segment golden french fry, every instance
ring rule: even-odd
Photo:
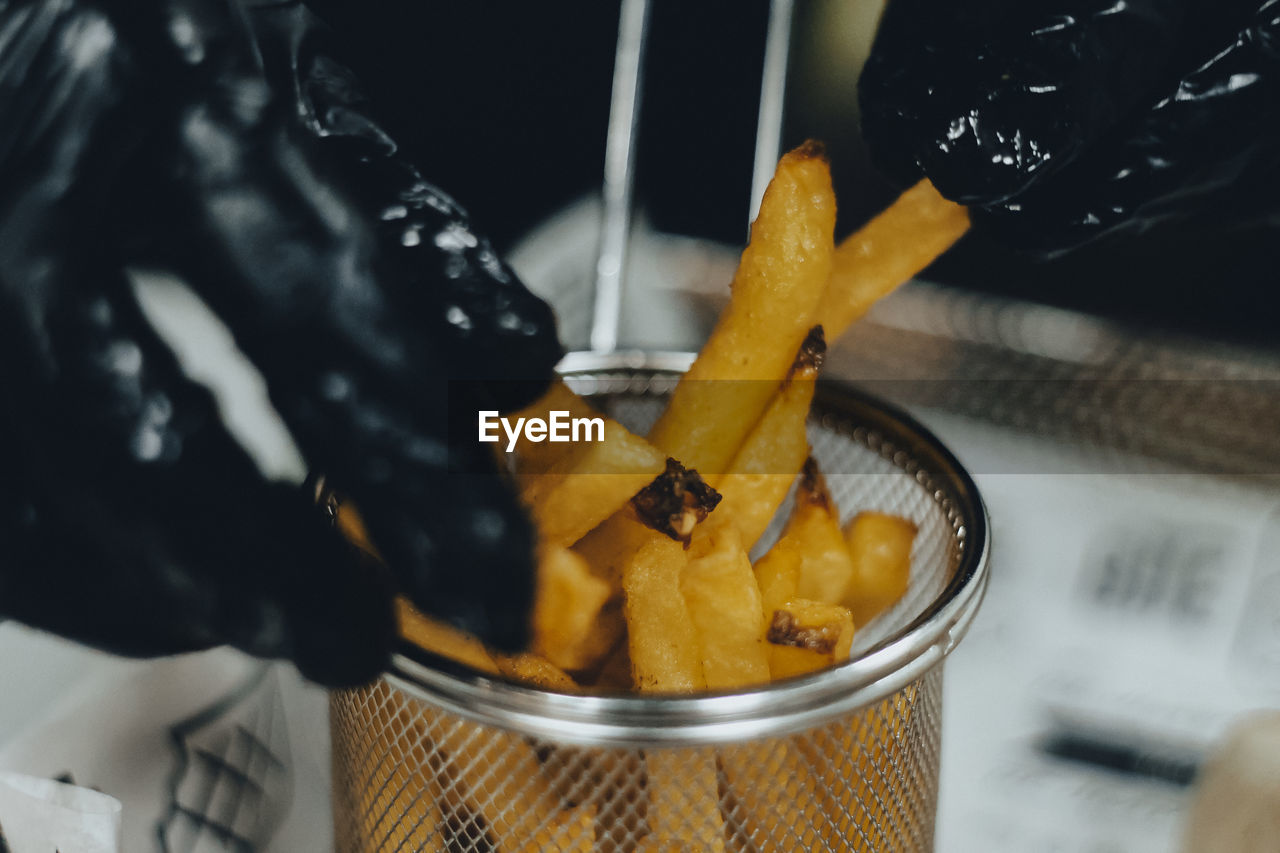
[[[587,661],[584,666],[574,672],[575,677],[589,678],[590,683],[599,683],[603,670],[608,666],[610,658],[626,648],[626,626],[623,609],[624,601],[620,585],[616,597],[612,598],[598,613],[592,623],[582,645]],[[629,679],[629,658],[625,675]],[[626,651],[621,654],[626,660]]]
[[[774,739],[732,744],[717,749],[720,768],[724,774],[727,797],[737,806],[726,810],[726,826],[729,848],[736,853],[785,853],[823,849],[822,841],[833,837],[835,828],[821,806],[822,796],[817,775],[807,766],[792,739]]]
[[[829,342],[836,342],[852,322],[862,317],[873,304],[929,265],[968,230],[969,218],[966,208],[943,198],[926,178],[903,193],[897,201],[839,244],[835,254],[832,275],[815,317],[826,328]]]
[[[817,143],[808,143],[784,155],[766,192],[732,285],[731,301],[701,353],[677,387],[665,411],[650,433],[650,442],[712,482],[723,473],[791,367],[794,356],[808,332],[830,274],[835,206],[826,159]]]
[[[345,726],[342,737],[334,738],[335,766],[344,770],[334,777],[335,795],[350,804],[343,817],[361,822],[355,833],[363,840],[361,847],[365,853],[376,853],[386,847],[419,850],[429,853],[443,853],[447,848],[446,824],[436,799],[422,726],[415,709],[403,695],[381,682],[352,690],[361,697],[367,717],[357,725]]]
[[[697,749],[648,749],[645,754],[649,800],[648,818],[650,833],[642,842],[639,849],[672,853],[676,852],[721,853],[725,850],[724,826],[719,804],[715,751],[709,748]]]
[[[801,552],[794,541],[783,536],[755,565],[754,570],[758,587],[761,593],[763,613],[767,625],[772,619],[772,614],[786,601],[796,597],[799,579]]]
[[[770,675],[762,600],[749,559],[736,530],[731,526],[710,535],[701,545],[703,552],[691,557],[680,579],[680,588],[697,634],[706,686],[710,689],[729,689],[768,682]]]
[[[913,717],[917,688],[914,684],[861,712],[848,726],[818,728],[809,737],[797,740],[796,748],[813,770],[817,803],[826,819],[823,838],[832,850],[854,853],[869,853],[893,843],[882,835],[892,822],[891,807],[902,802],[902,793],[917,783],[903,759],[909,748],[907,742]],[[857,768],[856,774],[848,772],[849,762]]]
[[[654,531],[639,521],[629,507],[611,517],[573,546],[573,551],[586,559],[592,573],[614,585],[621,585],[622,569],[626,559],[632,555],[649,539]]]
[[[839,605],[797,598],[786,601],[772,612],[767,635],[770,646],[770,668],[772,677],[776,679],[796,676],[816,671],[848,659],[855,627],[849,610]]]
[[[805,462],[795,501],[795,508],[783,536],[796,543],[801,555],[797,592],[798,597],[843,605],[853,581],[854,565],[839,524],[838,512],[825,481],[814,460],[810,459]]]
[[[665,471],[668,457],[613,420],[604,423],[604,441],[578,443],[571,452],[554,463],[545,473],[524,478],[520,497],[532,516],[544,544],[570,546],[625,505],[638,492]]]
[[[846,541],[855,569],[854,579],[846,601],[858,626],[865,625],[900,599],[908,588],[913,544],[917,531],[915,524],[906,519],[878,512],[861,512],[851,521],[845,531]]]
[[[731,525],[739,531],[743,545],[749,550],[764,532],[785,498],[809,453],[805,426],[825,345],[822,335],[822,327],[812,329],[793,364],[792,373],[784,382],[716,485],[722,497],[721,503],[707,521],[707,526],[713,529],[725,524]]]
[[[653,531],[648,531],[647,539],[625,562],[622,573],[624,604],[633,682],[639,692],[689,692],[705,688],[697,636],[680,588],[680,577],[687,563],[687,558],[682,544]]]
[[[579,687],[569,675],[542,656],[528,653],[507,656],[499,655],[494,657],[501,673],[509,678],[547,690],[568,693],[580,692]]]
[[[853,564],[840,529],[835,509],[824,479],[811,459],[804,464],[804,474],[798,489],[792,514],[780,538],[755,566],[757,583],[761,591],[766,621],[770,621],[781,602],[796,597],[835,604],[844,602],[845,592],[853,577]]]
[[[400,634],[403,638],[428,651],[463,664],[479,671],[494,675],[500,674],[499,668],[481,641],[472,635],[420,612],[406,599],[402,597],[395,601]]]
[[[586,560],[575,552],[560,547],[544,547],[541,551],[537,571],[537,582],[532,617],[533,634],[532,649],[560,669],[574,671],[591,668],[606,654],[613,643],[612,639],[604,638],[604,648],[599,648],[600,641],[597,626],[609,601],[615,594],[614,586],[592,573]]]

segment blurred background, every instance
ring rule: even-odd
[[[448,4],[395,0],[362,5],[323,0],[318,5],[349,40],[351,61],[429,177],[458,198],[501,247],[508,248],[549,214],[600,185],[619,4],[578,0],[519,5],[489,0]],[[657,229],[738,245],[744,240],[768,7],[766,0],[707,1],[652,0],[636,179],[638,203]],[[1219,229],[1202,222],[1118,236],[1050,261],[1020,255],[973,233],[925,274],[946,285],[1027,299],[1217,338],[1273,345],[1280,244],[1273,229]],[[782,143],[784,150],[812,137],[824,141],[830,154],[840,208],[837,237],[849,232],[887,204],[901,188],[888,185],[871,167],[860,138],[856,85],[884,0],[797,0]]]

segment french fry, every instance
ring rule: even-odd
[[[815,730],[810,737],[796,740],[796,748],[808,764],[817,794],[816,801],[826,818],[823,838],[832,850],[865,853],[893,845],[893,839],[884,837],[885,830],[891,823],[887,805],[898,801],[898,789],[915,784],[903,759],[914,714],[917,686],[910,685],[901,691],[861,711],[851,724]],[[857,766],[857,774],[849,774],[846,768],[850,760]]]
[[[650,528],[639,522],[633,511],[623,510],[610,518],[574,545],[572,550],[586,560],[593,574],[611,584],[620,586],[623,565],[628,557],[636,552],[650,537],[653,532]]]
[[[851,324],[865,314],[874,303],[924,269],[967,231],[970,221],[966,208],[943,198],[926,178],[906,191],[889,207],[840,243],[836,251],[831,278],[815,317],[826,328],[829,342],[837,341]]]
[[[632,676],[632,669],[629,652],[629,643],[625,633],[625,621],[619,640],[606,657],[590,683],[592,687],[598,690],[616,692],[630,691],[633,687]]]
[[[839,524],[838,512],[825,481],[814,460],[810,458],[805,462],[795,500],[795,507],[783,536],[795,542],[801,553],[801,559],[797,591],[798,597],[829,603],[844,604],[854,577],[854,566]]]
[[[635,840],[643,831],[649,817],[649,802],[645,757],[635,750],[600,750],[592,764],[591,778],[593,785],[588,802],[596,811],[596,852],[601,853],[634,853],[638,849]]]
[[[646,541],[632,554],[623,566],[624,612],[626,620],[633,683],[640,692],[690,692],[706,687],[696,633],[680,588],[680,577],[687,563],[687,558],[682,544],[650,530]]]
[[[638,492],[666,470],[667,457],[643,439],[632,434],[615,421],[607,420],[604,425],[603,441],[578,443],[572,452],[558,459],[545,473],[524,478],[521,499],[532,515],[543,543],[568,547],[625,505]]]
[[[705,539],[703,553],[691,557],[680,579],[680,588],[697,634],[706,686],[712,690],[729,689],[768,682],[770,673],[762,601],[747,554],[735,529],[728,526]]]
[[[815,381],[826,349],[821,326],[812,328],[793,364],[791,372],[731,462],[725,475],[717,481],[717,490],[722,496],[721,504],[708,520],[707,527],[712,529],[727,524],[736,528],[745,547],[749,550],[764,532],[785,498],[809,453],[806,424],[815,389]]]
[[[567,693],[581,692],[578,686],[570,676],[545,658],[532,653],[522,653],[508,656],[500,655],[495,659],[501,673],[509,678],[546,690]]]
[[[396,609],[400,636],[426,650],[490,675],[500,675],[500,669],[480,640],[468,633],[424,614],[418,610],[406,599],[402,597],[396,599]]]
[[[805,762],[792,739],[768,739],[759,741],[725,745],[717,749],[719,765],[725,777],[726,794],[738,807],[726,811],[726,833],[730,850],[736,853],[769,853],[773,851],[805,851],[823,849],[822,841],[836,836],[835,827],[821,806],[822,793],[819,789],[819,778]]]
[[[614,515],[575,546],[575,551],[587,560],[593,574],[614,583],[623,576],[623,566],[655,535],[664,535],[687,544],[696,525],[705,518],[720,502],[720,495],[708,486],[696,472],[687,470],[673,459],[668,459],[663,473],[635,495],[628,510]],[[609,629],[608,623],[600,622],[597,627]],[[602,643],[595,648],[608,648]]]
[[[648,436],[653,444],[712,482],[723,473],[790,369],[795,354],[812,325],[811,320],[826,287],[832,264],[835,205],[827,162],[819,144],[810,142],[784,155],[767,190],[733,281],[731,300],[699,356],[675,390],[667,408]]]
[[[536,590],[532,616],[532,649],[562,670],[575,671],[592,667],[606,654],[616,638],[599,637],[597,626],[604,617],[604,610],[615,592],[614,586],[592,573],[586,560],[575,552],[560,547],[543,547],[538,561]]]
[[[767,623],[772,620],[772,614],[788,600],[796,597],[799,579],[801,552],[795,541],[784,536],[755,564],[754,571],[758,587],[761,591],[763,614]]]
[[[355,690],[365,697],[368,717],[364,724],[345,728],[343,737],[334,739],[335,763],[350,769],[348,773],[335,776],[335,795],[352,803],[346,817],[361,822],[359,833],[365,853],[375,853],[386,846],[436,853],[444,853],[447,844],[445,822],[431,787],[432,774],[428,764],[421,723],[408,699],[384,684],[375,683]]]
[[[591,683],[599,683],[611,657],[626,647],[626,624],[623,610],[624,601],[620,585],[616,597],[612,598],[596,615],[582,644],[583,652],[588,655],[588,662],[582,667],[574,671],[575,677],[590,678]],[[629,660],[623,650],[622,654],[627,663],[625,672],[629,687]]]
[[[648,749],[645,754],[649,800],[648,819],[650,834],[641,843],[639,849],[656,853],[721,853],[725,851],[723,818],[720,810],[715,751],[709,748],[697,749]]]
[[[819,670],[848,659],[855,627],[849,610],[839,605],[797,598],[786,601],[772,612],[767,635],[770,646],[770,669],[772,677],[776,679],[802,675]]]
[[[431,755],[433,776],[440,784],[439,798],[444,812],[459,811],[481,817],[488,828],[493,849],[506,853],[533,853],[537,851],[562,851],[576,853],[591,852],[594,839],[594,809],[578,808],[563,810],[558,791],[547,777],[532,745],[518,734],[477,724],[424,705],[418,715],[436,751]]]
[[[846,541],[855,569],[854,578],[846,602],[857,625],[865,625],[900,599],[909,586],[912,547],[917,531],[915,524],[908,520],[879,512],[861,512],[851,521],[845,530]]]

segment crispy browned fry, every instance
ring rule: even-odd
[[[687,563],[687,556],[681,544],[654,531],[648,531],[645,541],[624,563],[622,575],[625,614],[634,686],[641,692],[688,692],[703,689],[705,684],[696,633],[680,588],[680,577]]]
[[[725,848],[723,819],[720,812],[715,751],[709,748],[697,749],[652,749],[645,752],[649,800],[648,821],[650,832],[637,849],[667,853],[676,851],[723,852]]]
[[[568,549],[556,547],[544,547],[540,554],[532,619],[533,631],[532,649],[563,670],[576,671],[593,667],[612,645],[612,640],[606,637],[601,649],[597,626],[608,603],[615,596],[615,587],[605,580],[593,574],[584,558]]]
[[[784,155],[768,188],[733,282],[730,302],[698,357],[673,394],[667,408],[649,435],[652,443],[713,482],[723,473],[790,369],[794,356],[809,330],[830,273],[835,207],[828,166],[820,145],[810,142]]]
[[[615,421],[606,420],[602,442],[578,442],[570,453],[558,459],[545,473],[526,477],[522,481],[521,498],[533,517],[543,544],[569,546],[625,505],[633,496],[666,470],[667,457],[643,439],[632,434]]]
[[[655,530],[688,545],[694,529],[720,502],[721,495],[705,483],[696,471],[690,471],[674,459],[668,457],[665,471],[633,497],[631,502],[638,519]]]
[[[542,656],[530,653],[522,653],[515,655],[496,655],[495,660],[501,673],[509,678],[547,690],[565,693],[573,693],[580,692],[577,684],[569,675]]]
[[[917,531],[915,524],[906,519],[878,512],[861,512],[852,520],[846,530],[846,540],[855,568],[854,580],[846,602],[858,626],[864,625],[898,601],[908,589],[912,547]]]
[[[697,633],[706,686],[710,689],[729,689],[768,682],[770,674],[762,602],[750,562],[736,530],[731,525],[711,534],[693,550],[702,552],[692,555],[680,579],[680,587]]]
[[[778,391],[717,484],[717,489],[722,496],[721,505],[709,520],[708,527],[714,528],[727,523],[737,528],[744,546],[749,550],[764,532],[788,493],[809,452],[805,426],[825,348],[821,326],[812,328],[793,365],[791,374]]]
[[[500,674],[499,668],[481,641],[472,635],[419,612],[407,599],[397,598],[396,606],[400,635],[423,649],[463,664],[479,671],[494,675]]]
[[[795,497],[795,507],[783,536],[796,543],[801,555],[797,593],[800,597],[830,603],[844,604],[853,581],[854,566],[839,524],[839,515],[824,478],[811,457],[804,464],[801,478]]]
[[[593,574],[615,584],[620,582],[623,564],[656,532],[686,542],[691,531],[720,501],[719,493],[704,484],[697,474],[676,463],[665,471],[622,511],[616,513],[576,543],[573,550],[586,558]]]
[[[964,234],[969,226],[967,208],[944,199],[926,178],[904,192],[895,203],[840,243],[836,251],[831,278],[815,318],[825,326],[829,341],[837,341],[851,323],[863,316],[873,304],[926,267]]]
[[[840,605],[797,598],[786,601],[772,612],[767,633],[770,649],[770,668],[773,679],[785,678],[813,672],[848,659],[854,630],[854,623],[848,610]]]

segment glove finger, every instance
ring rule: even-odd
[[[280,104],[262,98],[261,79],[236,57],[221,61],[224,40],[209,42],[206,95],[178,109],[173,127],[136,166],[133,190],[147,203],[134,206],[130,232],[172,234],[181,251],[165,261],[195,287],[236,334],[237,342],[266,377],[271,397],[309,461],[362,508],[379,547],[406,592],[424,609],[456,623],[505,648],[524,642],[532,581],[532,530],[519,504],[475,439],[476,402],[487,397],[484,381],[450,381],[442,346],[423,313],[450,314],[445,285],[454,241],[471,236],[465,222],[450,218],[448,233],[419,235],[442,256],[437,266],[408,271],[401,259],[384,254],[366,210],[352,201],[350,161],[331,158]],[[543,358],[516,363],[501,355],[492,371],[545,387],[559,348],[553,344]],[[476,290],[497,285],[477,256]],[[453,429],[469,419],[472,432]],[[551,334],[539,321],[536,335]]]
[[[1176,83],[1148,109],[1134,116],[1087,156],[1018,199],[978,211],[977,222],[1009,243],[1044,253],[1074,247],[1121,227],[1144,226],[1185,215],[1208,199],[1229,194],[1247,196],[1258,182],[1273,189],[1280,160],[1280,0],[1268,0],[1229,45]],[[1257,207],[1220,211],[1227,218],[1257,213]]]
[[[164,111],[140,109],[147,93],[166,88],[153,81],[176,79],[143,67],[156,54],[140,50],[102,9],[69,1],[56,3],[11,3],[0,8],[0,109],[6,120],[0,138],[0,278],[0,358],[10,409],[20,430],[4,447],[21,447],[42,510],[73,522],[81,537],[67,540],[64,560],[49,541],[45,562],[26,560],[53,579],[83,575],[82,583],[45,584],[18,566],[12,570],[26,597],[4,607],[120,650],[177,650],[219,638],[258,654],[292,656],[315,678],[341,682],[373,675],[385,659],[392,629],[389,594],[379,580],[354,572],[328,529],[313,520],[304,502],[283,487],[264,487],[249,461],[222,431],[207,394],[184,380],[166,350],[152,338],[111,264],[99,261],[103,211],[118,211],[130,188],[111,195],[119,162]],[[186,621],[188,632],[174,633],[174,620]],[[152,18],[144,15],[127,23],[140,26]],[[137,605],[158,603],[149,616]]]
[[[932,0],[894,0],[887,7],[859,84],[863,133],[876,164],[905,185],[927,175],[945,196],[964,204],[990,204],[1011,198],[1067,164],[1114,125],[1160,81],[1172,75],[1171,65],[1191,0],[1060,0],[1052,5],[996,0],[942,4]]]
[[[80,269],[76,287],[67,287],[68,298],[49,301],[39,322],[37,346],[9,352],[15,435],[37,501],[80,530],[107,557],[106,568],[133,567],[120,578],[107,573],[78,584],[70,579],[102,572],[102,566],[79,560],[61,574],[69,581],[60,593],[78,615],[94,608],[95,595],[102,595],[108,606],[97,622],[101,644],[112,645],[118,628],[130,647],[150,630],[150,622],[131,608],[120,614],[109,608],[131,595],[172,608],[153,617],[162,628],[175,616],[188,620],[198,642],[226,641],[254,655],[290,658],[306,676],[327,684],[351,684],[372,678],[384,664],[395,635],[390,590],[385,579],[358,570],[343,544],[295,487],[265,483],[245,453],[224,431],[209,393],[187,380],[117,279],[97,295],[85,294],[87,275]],[[35,584],[30,594],[59,591]]]
[[[450,377],[480,380],[492,406],[506,411],[528,404],[541,390],[541,383],[508,381],[518,375],[546,376],[562,354],[550,306],[527,289],[494,250],[487,238],[473,229],[467,213],[445,193],[425,181],[419,171],[402,156],[392,135],[379,124],[357,78],[342,61],[331,31],[300,3],[292,6],[260,6],[248,9],[247,18],[270,85],[286,102],[286,113],[298,118],[299,127],[313,137],[364,220],[372,223],[379,256],[395,260],[403,275],[386,278],[381,284],[414,316],[436,345],[443,368]]]

